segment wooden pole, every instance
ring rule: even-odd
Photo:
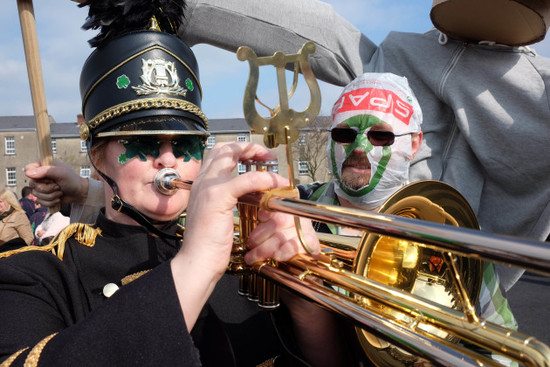
[[[17,0],[18,9],[23,41],[33,107],[36,124],[41,164],[44,165],[52,165],[53,161],[53,156],[51,143],[49,117],[48,116],[41,63],[39,51],[37,32],[32,0]],[[55,212],[59,208],[50,208],[50,212]]]

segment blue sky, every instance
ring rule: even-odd
[[[80,70],[86,58],[92,50],[86,42],[96,33],[80,30],[88,10],[79,8],[71,0],[34,0],[34,4],[48,112],[58,122],[75,122],[80,109],[80,100],[78,84]],[[380,43],[390,30],[416,32],[424,32],[432,27],[429,16],[432,0],[327,0],[336,10],[375,42]],[[242,117],[242,96],[248,73],[248,64],[237,60],[234,54],[206,45],[198,45],[193,48],[199,61],[201,80],[205,92],[202,107],[208,118]],[[0,116],[33,114],[16,1],[5,0],[0,18]],[[328,114],[334,101],[338,97],[340,88],[320,82],[323,99],[321,114]],[[550,57],[550,39],[532,46],[541,55]],[[265,90],[266,101],[271,107],[269,96],[274,90]],[[300,102],[291,106],[299,110]]]

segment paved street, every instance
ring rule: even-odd
[[[535,337],[539,340],[550,346],[550,278],[532,273],[525,273],[517,284],[512,287],[508,294],[508,298],[513,312],[519,324],[519,331]]]

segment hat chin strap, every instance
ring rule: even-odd
[[[114,195],[111,201],[111,207],[115,210],[128,216],[144,227],[150,232],[160,237],[170,239],[181,240],[180,236],[175,235],[162,231],[153,225],[154,220],[144,215],[131,205],[124,201],[118,194],[118,187],[115,181],[110,178],[97,168],[92,159],[91,154],[92,137],[91,136],[87,143],[88,147],[87,148],[89,158],[92,165],[98,173],[112,189]],[[169,223],[168,222],[159,222],[162,223]]]

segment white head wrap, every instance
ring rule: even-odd
[[[408,182],[410,160],[412,156],[411,147],[411,133],[421,132],[422,114],[419,104],[409,86],[406,78],[389,73],[365,73],[354,80],[344,88],[343,92],[333,107],[332,116],[333,122],[331,128],[343,123],[358,129],[359,133],[354,143],[344,146],[335,142],[329,137],[327,149],[329,165],[336,181],[335,190],[338,196],[366,209],[371,210],[381,205],[396,191]],[[371,165],[371,175],[369,184],[356,190],[346,187],[341,181],[342,165],[346,158],[357,148],[364,150]],[[379,123],[386,123],[391,125],[395,135],[403,135],[395,138],[395,142],[390,146],[373,146],[365,135],[371,127]]]

